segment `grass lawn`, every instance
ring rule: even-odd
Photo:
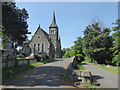
[[[25,59],[25,57],[20,57],[22,58],[18,57],[16,58],[19,59]]]
[[[115,74],[119,74],[118,73],[120,74],[120,72],[118,72],[118,67],[120,70],[120,67],[114,66],[101,65],[96,63],[91,63],[86,61],[83,63],[86,63],[94,65],[100,68],[111,72]]]
[[[51,62],[57,59],[47,59],[49,60],[45,60],[41,62],[45,64],[46,63],[47,63]]]
[[[97,65],[95,66],[99,66],[98,67],[111,72],[117,74],[118,74],[118,68],[120,67],[114,66],[110,66],[106,67],[108,66]],[[120,74],[120,73],[119,72],[119,74]]]
[[[21,65],[22,66],[18,66],[14,67],[16,66],[2,69],[2,79],[5,80],[13,76],[14,76],[19,73],[27,70],[39,65],[43,65],[43,64],[51,62],[55,60],[56,59],[47,59],[49,60],[45,60],[41,62],[37,62],[29,64]]]
[[[87,88],[98,88],[100,88],[96,86],[91,84],[88,82],[89,83],[85,83],[83,86]],[[96,90],[97,89],[95,89],[95,90]]]

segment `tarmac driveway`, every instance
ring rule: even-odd
[[[100,82],[101,86],[101,88],[118,88],[118,75],[116,74],[114,74],[108,71],[98,68],[97,66],[84,63],[84,67],[85,65],[92,73],[92,74],[97,76],[97,81]]]
[[[9,82],[5,82],[3,85],[3,88],[13,88],[15,87],[20,88],[18,87],[23,88],[29,88],[27,87],[32,88],[30,87],[39,88],[64,88],[68,86],[66,83],[65,85],[61,79],[61,76],[63,73],[65,65],[69,63],[71,59],[60,59],[58,60],[57,60],[47,64],[33,68],[33,69],[28,71],[27,73],[22,73],[24,74],[17,76],[19,77],[13,78],[14,79],[7,81]]]

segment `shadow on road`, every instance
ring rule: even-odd
[[[103,79],[104,77],[98,74],[97,75],[92,73],[91,71],[92,79],[93,77],[94,81],[97,81],[99,79]],[[84,63],[81,64],[83,65],[87,65],[88,66],[90,64]]]
[[[60,86],[64,86],[68,84],[63,83],[62,77],[61,79],[62,74],[64,74],[65,69],[61,67],[55,66],[43,66],[41,67],[37,67],[32,70],[28,73],[24,75],[22,75],[19,77],[14,78],[6,82],[3,82],[3,85],[7,86],[11,85],[9,86],[30,86],[28,87],[32,86],[30,87],[39,86],[56,86],[54,87]]]
[[[89,65],[86,63],[82,63],[82,65]]]
[[[105,78],[99,75],[92,75],[93,78],[95,78],[95,80],[101,79]]]

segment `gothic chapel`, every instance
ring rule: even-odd
[[[61,44],[60,37],[58,33],[59,33],[59,29],[56,23],[55,13],[53,11],[53,15],[52,22],[49,27],[49,34],[43,30],[40,26],[40,24],[36,31],[31,40],[30,39],[29,47],[30,47],[33,54],[40,53],[44,53],[48,55],[50,59],[51,58],[60,58],[61,56]]]

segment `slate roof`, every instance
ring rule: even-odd
[[[49,42],[49,34],[42,29],[41,29],[46,37]]]
[[[49,40],[49,34],[46,32],[41,28],[39,27],[41,26],[39,26],[36,31],[32,37],[32,38],[29,43],[30,43],[38,31],[39,30],[41,30],[46,37],[46,39],[49,41],[47,42],[51,42]]]

